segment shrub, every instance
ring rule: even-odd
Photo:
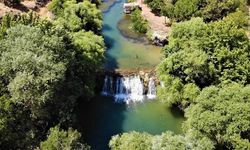
[[[141,15],[141,11],[138,9],[136,9],[131,15],[131,19],[133,24],[132,25],[133,29],[138,32],[141,33],[146,33],[147,31],[148,26],[148,22],[144,19],[143,18]]]

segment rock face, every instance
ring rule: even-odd
[[[156,31],[152,34],[151,39],[153,41],[153,45],[154,44],[158,46],[163,46],[167,44],[168,43],[167,38],[168,35],[166,33],[158,31]]]
[[[134,10],[137,8],[140,8],[139,4],[135,2],[131,2],[133,3],[124,3],[123,5],[123,9],[124,13],[129,14]]]
[[[165,22],[166,26],[170,27],[172,24],[171,20],[167,17],[165,17]]]

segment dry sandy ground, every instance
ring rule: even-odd
[[[171,30],[171,28],[166,26],[165,21],[165,17],[163,16],[156,16],[146,4],[144,4],[143,0],[137,0],[137,2],[140,6],[142,10],[142,16],[148,21],[149,27],[150,27],[152,31],[161,32],[165,33],[167,36],[168,34]]]
[[[46,6],[39,8],[36,7],[35,1],[27,0],[23,0],[25,1],[22,1],[20,5],[14,8],[9,7],[4,5],[3,3],[0,3],[0,17],[1,17],[8,13],[14,13],[16,14],[25,12],[34,11],[38,13],[41,17],[51,18],[53,17],[52,13],[48,10],[47,6],[48,4]]]

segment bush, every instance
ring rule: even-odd
[[[80,139],[81,135],[78,131],[71,128],[70,128],[67,130],[66,131],[61,129],[57,126],[56,126],[52,128],[51,127],[50,132],[46,141],[41,142],[40,147],[41,150],[59,150],[57,149],[64,150],[72,150],[76,149],[89,150],[90,148],[89,146],[82,143],[81,143]]]
[[[133,24],[132,25],[133,29],[138,32],[141,33],[146,33],[147,31],[148,26],[148,22],[144,19],[143,19],[141,15],[141,11],[138,9],[136,9],[131,15],[131,19]]]

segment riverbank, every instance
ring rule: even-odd
[[[22,2],[18,5],[13,7],[9,7],[5,5],[2,3],[0,3],[0,18],[1,18],[5,15],[9,13],[13,14],[17,14],[26,13],[30,11],[34,11],[35,12],[40,16],[44,18],[52,19],[53,18],[53,14],[48,10],[48,4],[50,1],[45,2],[43,6],[39,6],[35,1],[25,0],[24,1],[20,1]]]
[[[163,35],[168,36],[171,30],[171,27],[167,26],[166,25],[166,17],[164,16],[159,16],[155,15],[152,11],[144,2],[144,0],[137,0],[137,2],[139,5],[141,9],[141,13],[142,17],[148,21],[149,29],[150,27],[151,32],[155,32],[160,33]]]

